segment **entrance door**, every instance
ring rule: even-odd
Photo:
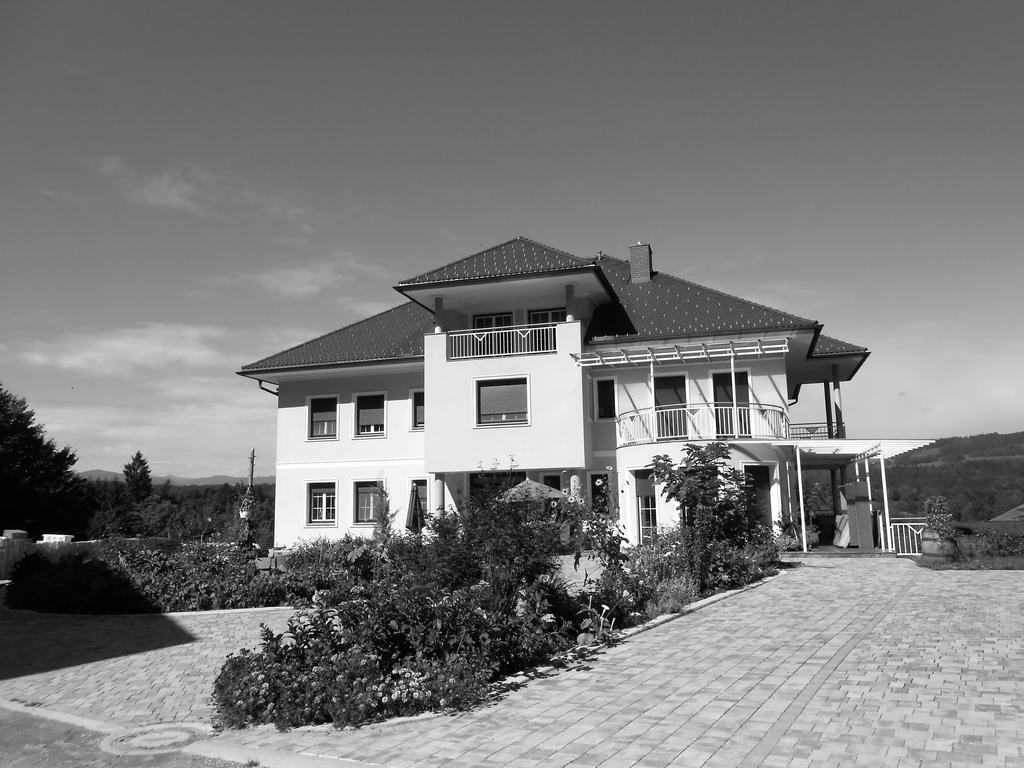
[[[749,385],[747,372],[735,372],[735,399],[733,389],[733,375],[729,373],[713,373],[713,385],[715,405],[715,415],[717,438],[722,439],[733,437],[750,437]],[[734,412],[734,398],[736,407]]]
[[[762,465],[748,465],[743,468],[748,481],[752,485],[758,510],[759,518],[768,528],[772,529],[771,490],[771,467]]]
[[[686,414],[686,378],[681,374],[671,376],[659,376],[654,378],[654,393],[656,417],[655,436],[659,439],[672,439],[685,437],[687,433]]]

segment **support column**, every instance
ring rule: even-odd
[[[883,505],[883,511],[889,547],[889,551],[895,552],[895,548],[893,540],[893,535],[888,498],[887,482],[884,461],[884,455],[880,450],[879,455],[880,471],[882,487]]]
[[[828,439],[835,439],[835,432],[832,401],[831,397],[830,384],[827,382],[823,382],[825,410],[827,430],[827,435]]]
[[[867,488],[867,493],[868,505],[872,512],[872,521],[876,520],[873,504],[870,473],[870,458],[864,458],[864,478]],[[881,519],[878,519],[879,527],[879,549],[886,550],[886,542],[885,540],[886,532],[882,523]]]
[[[570,283],[565,286],[566,321],[571,322],[575,320],[575,315],[573,307],[574,303],[575,285]]]
[[[805,511],[802,468],[799,445],[795,446],[798,486],[801,528],[802,547],[804,553],[808,552],[805,516]]]
[[[441,513],[445,508],[445,477],[444,473],[435,473],[433,481],[433,492],[432,496],[434,505],[434,510]]]
[[[846,439],[846,430],[842,407],[841,391],[837,365],[833,364],[832,369],[833,405],[835,416],[835,436],[840,439]]]
[[[443,297],[437,296],[439,297],[434,297],[434,324],[435,322],[434,332],[439,333],[443,332],[443,325],[442,315],[444,310],[443,303],[444,302]]]

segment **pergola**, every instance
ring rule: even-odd
[[[931,444],[934,440],[910,439],[872,440],[866,439],[814,439],[795,441],[779,441],[772,444],[778,446],[788,446],[794,449],[795,456],[803,551],[807,553],[806,518],[804,505],[803,470],[834,470],[853,466],[858,480],[862,465],[870,502],[870,461],[878,459],[882,485],[882,496],[885,536],[885,549],[894,552],[885,467],[885,460]]]

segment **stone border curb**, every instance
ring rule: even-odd
[[[63,723],[99,733],[110,734],[119,733],[125,729],[121,726],[112,724],[97,720],[46,708],[42,706],[31,706],[7,699],[0,699],[0,708],[15,712]]]

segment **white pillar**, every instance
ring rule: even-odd
[[[574,300],[575,285],[571,283],[565,286],[566,321],[569,322],[575,321],[573,308]]]
[[[805,517],[803,485],[802,468],[799,445],[795,445],[799,499],[800,505],[801,529],[803,552],[808,552]]]
[[[887,482],[884,461],[884,454],[880,447],[879,451],[880,473],[881,477],[883,501],[883,511],[888,542],[890,551],[895,551],[888,499]]]
[[[439,512],[443,511],[445,507],[445,475],[441,473],[434,474],[433,487],[433,493],[432,498],[434,511]]]

